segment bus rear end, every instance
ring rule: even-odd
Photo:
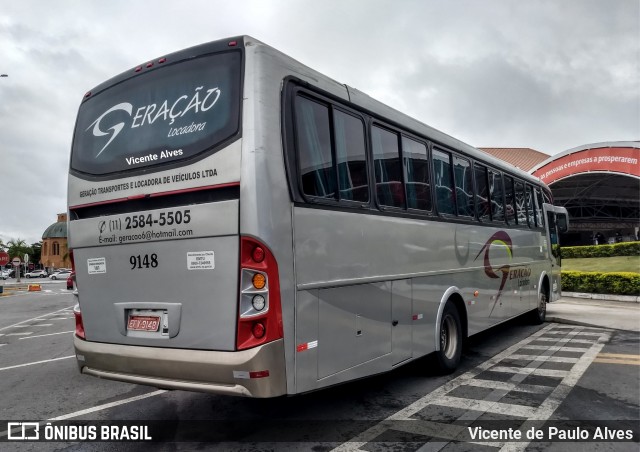
[[[268,398],[286,393],[285,373],[277,263],[267,245],[254,238],[240,236],[240,185],[242,140],[242,103],[244,56],[242,38],[206,44],[150,61],[108,81],[86,94],[80,107],[73,141],[68,191],[69,203],[69,237],[77,285],[76,330],[74,343],[80,372],[98,377],[168,388]]]

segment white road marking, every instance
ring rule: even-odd
[[[552,356],[547,357],[530,355],[512,355],[508,358],[511,360],[521,360],[544,361],[548,362],[569,363],[577,363],[579,359],[577,358],[572,358]]]
[[[481,364],[475,368],[444,384],[430,393],[387,418],[387,420],[406,419],[425,408],[432,403],[433,399],[441,397],[458,387],[466,384],[482,372],[488,369],[515,352],[524,345],[537,340],[551,328],[550,324],[519,343],[513,345],[497,355]],[[342,444],[332,450],[332,452],[344,452],[357,451],[368,442],[384,432],[387,428],[381,422],[358,435],[349,441]]]
[[[47,324],[37,324],[31,325],[34,327],[45,327],[54,325],[50,323],[49,323]]]
[[[65,420],[81,416],[103,410],[128,403],[159,395],[168,391],[166,390],[158,390],[153,392],[144,394],[126,399],[121,400],[112,402],[94,407],[83,410],[78,411],[64,415],[49,419],[46,421],[58,421]]]
[[[33,334],[33,332],[20,332],[16,333],[12,333],[6,334],[7,338],[9,336],[24,336]]]
[[[41,335],[26,337],[21,338],[18,340],[21,340],[37,338],[49,336],[64,334],[74,333],[74,331],[65,331],[63,332],[53,333]]]
[[[74,412],[64,415],[52,418],[39,422],[39,426],[47,422],[51,422],[67,420],[110,408],[121,405],[156,396],[167,392],[167,390],[158,390],[153,392],[140,395],[117,401],[112,402],[86,409]],[[8,436],[9,431],[0,432],[0,437]],[[12,429],[12,432],[20,429]]]
[[[581,377],[600,351],[611,335],[604,329],[587,329],[579,326],[568,328],[549,325],[467,372],[448,382],[350,440],[332,450],[346,452],[360,451],[361,447],[390,429],[410,432],[443,439],[430,441],[420,448],[421,452],[440,450],[452,441],[460,440],[460,435],[464,436],[465,431],[452,424],[418,420],[411,417],[429,406],[448,406],[466,411],[458,419],[472,422],[485,413],[495,413],[525,418],[519,429],[523,431],[529,428],[532,422],[549,419]],[[548,362],[565,363],[564,359],[550,360],[557,351],[573,351],[571,345],[576,343],[584,343],[590,346],[576,350],[582,353],[581,358],[568,362],[573,365],[570,370],[542,369],[541,365]],[[548,394],[538,407],[533,407],[510,402],[503,398],[511,391]],[[481,400],[466,398],[449,393],[462,386],[473,386],[493,390]],[[483,444],[506,451],[524,451],[529,443],[483,442],[472,441],[473,444]],[[561,383],[522,384],[529,376],[545,376],[562,378]],[[482,378],[485,372],[505,372],[511,374],[509,381],[495,381]],[[527,367],[511,367],[500,361],[516,358],[532,361]],[[525,349],[539,350],[538,355],[525,355],[521,352]],[[549,346],[530,346],[531,342],[549,342]],[[594,340],[575,339],[586,336],[594,336]],[[397,423],[392,421],[406,421]]]
[[[22,364],[0,368],[0,371],[13,369],[23,367],[39,364],[61,360],[73,358],[75,358],[75,354],[70,356],[60,357],[47,360],[45,360],[34,362]]]
[[[540,419],[549,419],[568,394],[577,383],[591,363],[602,349],[609,338],[608,333],[602,332],[597,342],[590,348],[586,352],[572,370],[552,392],[538,408],[534,416],[530,417],[529,420]],[[504,447],[505,450],[515,450],[524,451],[530,442],[523,443],[507,443]],[[520,427],[524,429],[528,428],[527,421]]]
[[[13,328],[28,328],[32,326],[30,325],[15,325],[17,326],[13,326]]]
[[[579,344],[588,344],[590,345],[594,342],[592,341],[581,339],[574,339],[570,341],[572,342],[570,343]],[[542,342],[557,342],[558,338],[550,337],[546,337],[544,338],[538,338],[537,341]],[[530,346],[527,348],[531,348],[536,346]]]
[[[561,350],[560,349],[560,347],[551,347],[541,346],[531,345],[527,345],[522,347],[523,349],[532,350],[545,350],[556,349],[555,351]],[[589,348],[567,347],[562,347],[562,351],[572,352],[583,353]]]
[[[47,316],[52,315],[58,313],[62,311],[68,310],[73,308],[73,306],[69,307],[66,307],[52,312],[48,314],[42,315],[16,323],[12,325],[7,326],[0,328],[0,331],[2,331],[9,328],[16,327],[14,326],[19,325],[35,320],[45,320],[41,318]]]
[[[522,368],[505,366],[496,366],[488,370],[497,372],[518,374],[529,375],[534,374],[540,376],[553,377],[557,377],[562,378],[568,374],[568,371],[561,370],[543,369],[527,367]]]
[[[466,382],[464,385],[492,389],[500,389],[509,392],[515,390],[522,392],[535,394],[538,393],[545,393],[550,391],[550,387],[546,387],[541,385],[530,385],[518,383],[506,382],[490,380],[486,380],[475,378]]]
[[[469,410],[501,414],[507,413],[513,416],[529,418],[535,413],[536,409],[532,407],[491,401],[466,399],[447,396],[443,396],[431,402],[439,406],[444,406]]]

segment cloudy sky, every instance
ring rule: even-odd
[[[0,205],[0,239],[23,238],[29,243],[39,241],[43,232],[66,207],[66,177],[75,116],[83,93],[110,77],[150,59],[203,42],[247,33],[341,82],[346,83],[461,140],[478,147],[530,147],[551,155],[587,143],[640,139],[640,2],[636,0],[527,0],[415,0],[257,0],[253,1],[185,0],[98,0],[3,1],[0,10],[0,73],[9,75],[0,79],[0,178],[3,187]]]

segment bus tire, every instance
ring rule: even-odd
[[[532,324],[539,325],[544,323],[546,319],[546,306],[549,300],[548,291],[546,285],[544,285],[538,295],[537,308],[530,312],[530,317]]]
[[[462,330],[460,318],[457,308],[451,302],[447,302],[443,311],[439,327],[439,332],[440,348],[436,353],[436,359],[439,369],[442,373],[447,374],[454,372],[458,366],[461,358],[462,348]]]

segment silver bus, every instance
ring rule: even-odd
[[[80,105],[72,144],[68,190],[69,232],[77,289],[75,353],[82,374],[156,387],[255,397],[271,397],[306,392],[383,372],[435,352],[434,364],[451,373],[459,363],[463,341],[469,336],[527,312],[537,323],[545,320],[546,303],[560,296],[558,234],[567,228],[566,210],[553,206],[550,190],[536,178],[399,112],[300,63],[251,37],[244,36],[208,43],[150,60],[109,80],[86,93]]]

